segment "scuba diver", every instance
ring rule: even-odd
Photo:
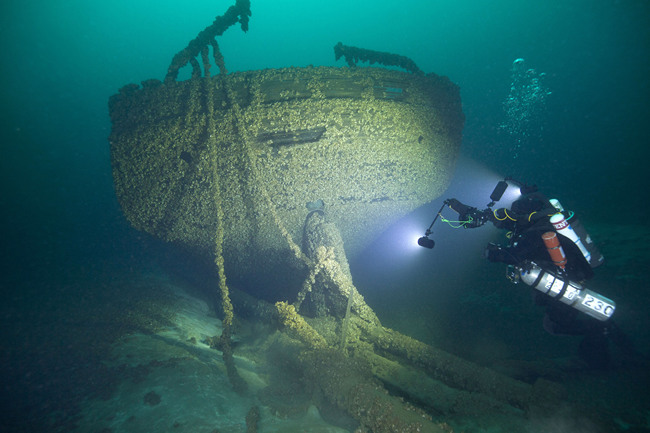
[[[603,257],[573,212],[567,212],[557,200],[547,198],[537,191],[537,187],[526,185],[508,178],[498,183],[490,197],[491,201],[483,211],[452,198],[445,201],[423,237],[418,240],[418,244],[426,248],[433,248],[435,242],[429,238],[433,225],[439,217],[444,221],[449,222],[440,214],[446,205],[459,215],[457,224],[465,228],[477,228],[491,221],[497,228],[508,230],[508,242],[505,246],[489,243],[485,251],[488,261],[506,263],[508,278],[515,283],[523,282],[534,288],[536,305],[545,306],[544,329],[554,335],[579,335],[584,336],[579,348],[579,356],[589,367],[602,369],[610,366],[609,339],[628,355],[634,354],[631,344],[616,325],[612,318],[616,307],[615,302],[584,287],[584,283],[594,276],[593,269],[603,264]],[[509,208],[492,208],[509,186],[508,181],[519,184],[521,195]]]

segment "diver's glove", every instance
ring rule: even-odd
[[[474,210],[465,216],[465,220],[469,220],[469,222],[465,224],[465,228],[474,228],[479,227],[483,225],[489,221],[489,215],[491,215],[491,211],[488,209],[482,210],[472,209]]]

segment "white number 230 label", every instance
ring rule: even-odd
[[[615,307],[612,305],[600,299],[596,298],[591,295],[587,294],[582,302],[583,305],[593,310],[606,316],[606,317],[610,317],[614,313]]]

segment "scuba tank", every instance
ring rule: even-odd
[[[555,272],[547,272],[535,263],[528,260],[522,267],[517,267],[519,279],[525,283],[563,303],[572,307],[600,321],[606,321],[613,315],[616,307],[615,302],[597,293],[585,288],[580,284],[569,280],[565,277]]]
[[[566,220],[562,213],[556,213],[550,217],[550,222],[554,227],[557,232],[568,238],[576,244],[580,250],[587,262],[591,263],[591,254],[586,248],[582,242],[580,238],[575,232],[573,228]]]
[[[515,282],[522,281],[537,290],[567,305],[600,321],[606,321],[614,314],[616,307],[615,302],[606,297],[584,287],[579,283],[569,280],[565,271],[567,259],[556,233],[564,235],[576,244],[589,264],[594,267],[602,263],[603,257],[595,247],[585,231],[585,239],[589,238],[590,248],[587,248],[572,226],[560,211],[564,210],[557,200],[553,199],[551,203],[559,212],[551,216],[550,221],[557,232],[548,231],[541,236],[553,263],[557,266],[557,270],[549,272],[532,261],[524,261],[522,265],[513,267]],[[572,221],[577,223],[577,218]],[[573,214],[569,218],[575,218]]]
[[[551,199],[550,202],[559,212],[552,216],[550,220],[557,232],[572,240],[576,244],[591,267],[595,268],[599,266],[604,262],[604,258],[582,224],[572,211],[567,219],[564,215],[566,213],[563,207],[557,199]]]

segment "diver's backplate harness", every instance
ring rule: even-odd
[[[557,236],[561,234],[576,244],[588,264],[593,268],[602,264],[604,259],[582,225],[573,212],[565,210],[557,199],[552,199],[548,201],[553,207],[553,213],[533,212],[526,215],[527,223],[531,224],[544,218],[551,223],[555,230],[543,232],[542,239],[547,249],[553,265],[544,267],[532,260],[527,259],[521,260],[511,256],[515,263],[508,265],[507,276],[514,283],[521,281],[539,291],[600,321],[605,321],[611,318],[616,308],[615,302],[597,293],[570,279],[566,270],[567,258]],[[509,235],[511,246],[517,242],[518,234],[517,216],[512,212],[504,208],[492,210],[493,205],[499,201],[511,182],[519,186],[522,195],[536,192],[538,188],[520,183],[510,177],[498,182],[490,197],[491,201],[483,211],[466,205],[455,199],[446,199],[423,237],[418,239],[418,245],[431,249],[436,244],[430,237],[434,223],[439,219],[455,228],[474,228],[479,227],[490,221],[496,224],[510,224],[513,228]],[[441,213],[446,205],[460,215],[457,221],[451,221],[445,218]],[[490,243],[490,248],[509,254],[508,249]]]

